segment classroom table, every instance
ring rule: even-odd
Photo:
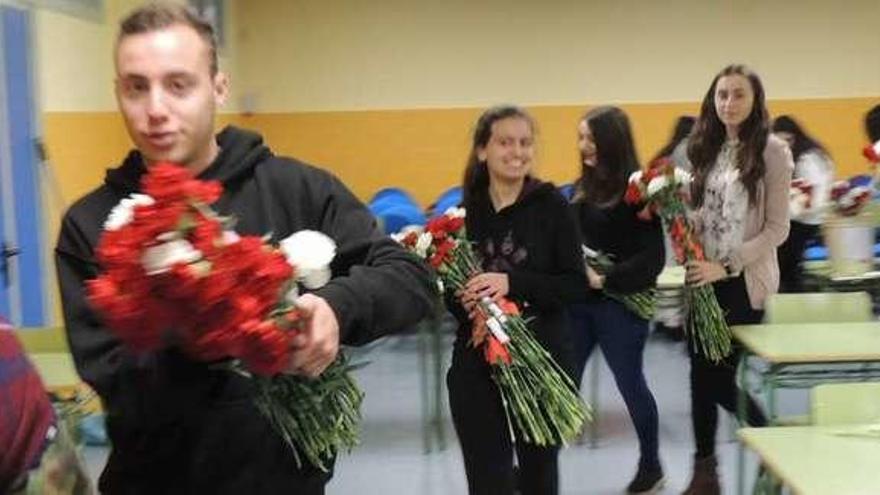
[[[740,423],[744,422],[745,398],[749,388],[750,371],[757,376],[759,389],[764,395],[768,420],[772,424],[777,420],[776,409],[776,391],[781,388],[809,388],[821,383],[880,380],[880,322],[836,322],[832,323],[808,323],[766,324],[735,326],[732,330],[734,337],[743,344],[744,351],[738,365],[737,380],[740,390],[737,415]],[[743,489],[744,469],[744,456],[740,448],[737,478],[741,494]],[[757,366],[752,357],[759,357],[764,366]]]
[[[867,425],[779,427],[753,428],[743,428],[738,431],[738,436],[743,443],[760,457],[762,463],[776,479],[797,495],[875,495],[880,493],[880,470],[877,463],[880,458],[880,424]]]

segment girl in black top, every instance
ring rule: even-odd
[[[588,112],[578,125],[578,140],[581,156],[581,176],[578,180],[573,207],[578,219],[584,245],[613,257],[614,268],[602,275],[586,267],[590,288],[594,290],[604,289],[620,294],[634,293],[654,286],[665,261],[661,223],[658,219],[646,221],[637,217],[638,207],[626,204],[623,199],[629,176],[639,168],[628,119],[623,111],[615,107],[599,107]],[[626,404],[638,436],[641,456],[636,475],[627,488],[628,493],[651,493],[662,485],[664,478],[658,455],[658,413],[655,400],[647,385],[643,371],[643,353],[649,331],[648,322],[630,311],[621,303],[604,295],[572,308],[576,363],[576,376],[580,378],[587,360],[598,343],[612,371],[619,390]]]
[[[534,147],[534,121],[521,108],[506,106],[489,109],[478,120],[463,185],[463,197],[468,235],[482,259],[484,272],[471,279],[462,293],[448,303],[459,324],[451,365],[447,378],[451,412],[462,450],[470,494],[512,495],[517,490],[524,495],[552,495],[558,492],[557,447],[541,447],[513,441],[500,396],[482,352],[470,346],[471,324],[468,314],[480,297],[507,298],[517,303],[537,338],[564,369],[571,370],[571,348],[565,304],[584,298],[585,278],[572,218],[565,201],[553,184],[542,182],[531,175]],[[515,450],[520,474],[516,480],[513,458]]]

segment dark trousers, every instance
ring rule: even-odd
[[[637,317],[618,302],[604,298],[595,302],[570,307],[575,360],[575,378],[581,380],[587,360],[598,344],[612,372],[619,391],[624,400],[638,437],[641,457],[640,463],[646,467],[659,467],[658,446],[658,411],[655,399],[647,384],[643,369],[643,354],[649,330],[647,321]]]
[[[780,272],[780,293],[803,292],[803,273],[802,262],[806,243],[817,235],[820,226],[791,221],[789,237],[778,248],[777,253]]]
[[[552,495],[558,493],[558,447],[546,448],[525,443],[512,441],[510,427],[504,412],[499,392],[479,351],[457,342],[453,352],[452,365],[447,375],[450,408],[463,456],[470,495]],[[518,475],[514,473],[513,455],[515,449],[518,462]]]
[[[742,353],[742,348],[735,343],[731,355],[716,364],[695,351],[689,340],[688,348],[691,361],[691,371],[690,375],[691,391],[692,423],[696,448],[696,458],[703,458],[714,455],[718,418],[717,405],[732,413],[736,414],[739,390],[735,381],[737,364]],[[761,323],[764,311],[751,308],[743,276],[732,279],[726,279],[714,283],[713,288],[722,310],[726,312],[726,322],[730,325]],[[746,407],[747,421],[750,426],[765,426],[767,422],[766,417],[751,397],[748,397]]]

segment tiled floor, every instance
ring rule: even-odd
[[[418,336],[391,337],[357,353],[357,360],[369,360],[369,365],[358,371],[358,379],[367,396],[365,401],[361,445],[351,453],[340,456],[335,477],[328,486],[327,494],[387,495],[392,494],[446,495],[466,493],[465,479],[456,440],[444,406],[447,445],[445,449],[424,453],[420,398],[420,369]],[[596,449],[585,445],[574,445],[563,451],[560,462],[562,494],[621,494],[634,472],[638,456],[636,437],[608,369],[602,362],[600,375],[599,440]],[[660,437],[661,457],[667,476],[666,486],[662,493],[681,493],[690,475],[692,445],[688,398],[688,362],[682,344],[670,342],[659,336],[652,336],[646,351],[646,372],[660,409]],[[719,452],[724,493],[735,493],[736,446],[728,416],[723,414],[719,431]],[[103,449],[89,449],[86,453],[90,469],[97,475],[107,454]],[[783,396],[781,411],[806,407],[802,394]],[[754,472],[754,461],[749,455],[747,472]],[[451,345],[447,342],[443,349],[448,351]]]

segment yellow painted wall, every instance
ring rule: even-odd
[[[876,64],[880,35],[872,20],[880,17],[880,1],[851,0],[844,7],[822,0],[759,2],[755,0],[640,2],[636,0],[550,0],[546,2],[393,0],[362,2],[354,0],[228,0],[227,42],[220,65],[232,74],[233,97],[224,120],[261,130],[277,152],[294,155],[335,171],[365,200],[378,188],[395,184],[411,190],[424,205],[459,179],[472,124],[482,108],[499,102],[525,103],[535,114],[540,124],[539,174],[558,182],[569,181],[577,172],[574,138],[575,123],[589,103],[620,103],[631,115],[641,158],[647,160],[664,141],[674,120],[681,113],[694,113],[714,71],[732,60],[750,62],[763,76],[774,113],[791,112],[831,149],[842,176],[863,171],[861,117],[866,109],[880,101],[880,64]],[[112,46],[118,18],[139,2],[132,0],[108,0],[106,21],[97,23],[43,11],[37,13],[39,83],[46,141],[68,200],[98,184],[105,168],[118,161],[130,144],[115,111],[112,93]]]
[[[470,133],[481,108],[464,109],[440,109],[260,114],[236,119],[237,124],[261,131],[277,153],[292,155],[331,169],[345,180],[361,198],[368,199],[377,189],[390,185],[401,186],[412,192],[423,205],[427,206],[445,189],[459,182],[469,148]],[[791,113],[798,116],[806,128],[822,139],[837,163],[839,177],[867,172],[867,164],[860,154],[864,141],[860,117],[871,105],[880,103],[880,97],[812,100],[780,100],[769,103],[773,114]],[[587,106],[530,106],[539,126],[537,174],[559,183],[570,182],[579,171],[575,141],[575,127]],[[643,162],[649,160],[666,141],[676,118],[683,114],[697,114],[698,102],[684,103],[622,104],[633,124],[639,155]]]

